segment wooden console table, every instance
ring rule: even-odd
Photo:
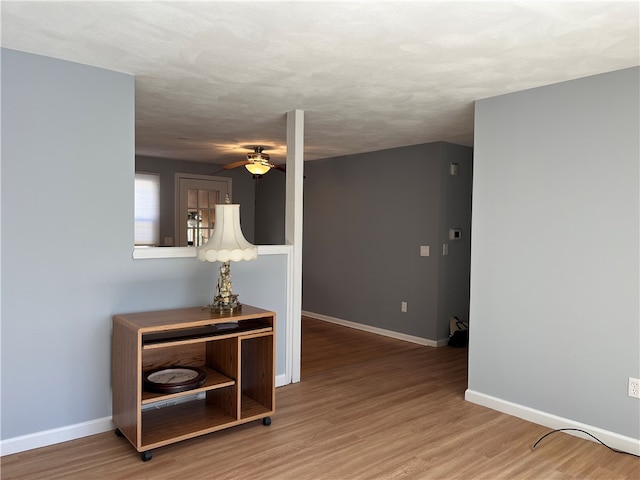
[[[275,313],[243,304],[240,311],[229,314],[211,313],[208,307],[198,307],[117,315],[113,316],[112,361],[113,418],[117,435],[126,437],[146,462],[152,458],[152,449],[262,418],[263,425],[269,425],[275,409]],[[196,367],[207,374],[203,384],[192,389],[175,393],[161,393],[145,391],[143,379],[145,372],[172,366]]]

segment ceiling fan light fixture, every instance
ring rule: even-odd
[[[269,164],[261,163],[263,162],[259,162],[255,161],[257,162],[252,162],[245,165],[245,168],[251,173],[255,175],[262,175],[268,172],[271,168]]]
[[[262,175],[266,173],[270,170],[272,166],[270,162],[270,155],[263,153],[263,147],[255,147],[254,152],[247,155],[247,161],[250,162],[246,164],[245,167],[249,172],[255,175]]]

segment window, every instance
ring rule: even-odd
[[[135,173],[135,229],[134,238],[136,246],[157,246],[159,242],[160,195],[160,181],[159,174]]]

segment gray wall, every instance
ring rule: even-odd
[[[639,68],[633,68],[478,101],[476,107],[471,297],[471,322],[469,356],[469,390],[633,438],[640,439],[640,402],[627,396],[627,377],[640,378],[639,277],[639,104]]]
[[[439,236],[440,244],[448,244],[448,256],[439,256],[438,311],[437,339],[445,338],[450,334],[449,317],[455,316],[464,321],[469,322],[471,236],[473,164],[470,149],[466,147],[449,143],[440,143],[440,209]],[[461,240],[450,240],[449,235],[449,228],[462,229],[462,236]],[[458,176],[450,176],[450,163],[458,163]],[[439,246],[435,253],[440,254]]]
[[[256,181],[255,186],[255,240],[258,245],[278,245],[285,244],[285,213],[286,191],[286,176],[283,172],[272,170]]]
[[[446,339],[448,335],[448,316],[456,314],[465,321],[468,317],[468,302],[472,148],[438,142],[314,161],[305,163],[304,239],[303,260],[303,310],[431,340]],[[449,226],[461,227],[466,234],[450,252],[450,256],[443,261],[441,244],[447,239]],[[460,163],[461,175],[452,177],[448,174],[450,162]],[[430,245],[430,257],[419,257],[420,245]],[[441,293],[442,288],[460,292],[448,297]],[[401,301],[408,302],[408,313],[400,313]],[[459,270],[458,274],[448,274],[451,269]]]
[[[2,68],[1,289],[1,439],[7,439],[111,416],[110,360],[112,314],[207,304],[211,299],[218,265],[191,259],[133,260],[134,122],[134,78],[123,74],[2,48]],[[243,302],[274,310],[278,314],[277,375],[285,372],[286,278],[286,257],[274,255],[234,264],[234,287]]]

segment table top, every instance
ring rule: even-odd
[[[152,330],[157,331],[177,328],[194,327],[234,321],[245,320],[268,317],[276,317],[274,312],[243,304],[240,309],[232,312],[212,312],[208,306],[190,307],[175,309],[140,312],[114,315],[112,320],[127,324],[131,329],[143,331]]]

